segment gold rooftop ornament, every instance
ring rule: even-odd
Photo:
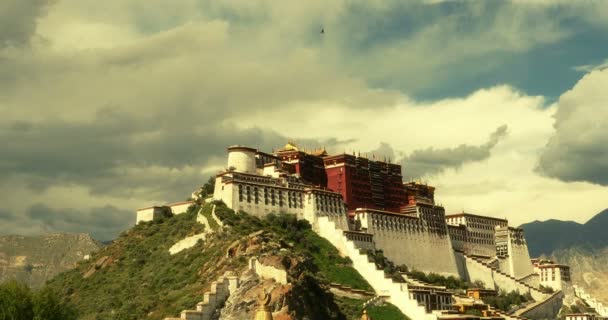
[[[367,312],[364,308],[363,313],[360,319],[363,320],[372,320],[372,318],[367,315]]]
[[[262,296],[261,294],[258,298],[258,305],[259,305],[255,315],[254,320],[273,320],[272,313],[269,306],[271,299],[271,295],[266,292],[266,290],[264,290]]]

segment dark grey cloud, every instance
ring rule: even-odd
[[[90,233],[95,239],[102,240],[108,240],[112,239],[120,232],[127,229],[135,223],[135,217],[132,211],[120,209],[112,206],[96,207],[85,210],[69,208],[57,209],[39,203],[31,206],[27,211],[21,222],[29,224],[36,227],[40,230],[48,233],[59,232]]]
[[[405,177],[413,178],[417,178],[439,174],[448,168],[459,168],[466,163],[480,161],[484,160],[490,157],[491,151],[498,142],[507,135],[507,126],[503,125],[491,134],[487,142],[481,145],[473,146],[462,144],[454,148],[448,148],[438,149],[431,147],[414,151],[401,160]]]
[[[20,47],[28,44],[31,38],[35,33],[37,25],[37,21],[41,16],[45,14],[47,8],[51,2],[50,0],[4,0],[0,2],[0,49],[9,46]]]
[[[608,135],[605,130],[608,126],[608,108],[606,104],[608,93],[604,88],[608,85],[608,69],[592,71],[581,79],[572,89],[561,96],[558,102],[558,109],[554,116],[555,120],[554,126],[555,132],[548,142],[540,156],[536,170],[539,174],[568,182],[588,182],[608,187]]]

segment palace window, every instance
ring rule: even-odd
[[[276,205],[275,194],[275,190],[273,189],[271,189],[271,202],[272,206],[275,206]]]
[[[283,193],[280,189],[278,193],[279,201],[279,206],[282,207],[284,205],[283,200]]]
[[[249,186],[246,186],[247,200],[248,203],[252,202],[251,201],[251,191]]]
[[[255,204],[258,204],[259,203],[259,199],[258,188],[256,187],[254,187],[254,200]]]
[[[242,202],[243,200],[243,194],[242,185],[238,185],[239,201]]]

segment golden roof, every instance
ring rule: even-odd
[[[283,150],[288,150],[299,151],[298,147],[296,146],[295,142],[294,142],[290,140],[285,146]]]

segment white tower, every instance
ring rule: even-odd
[[[256,173],[256,164],[255,155],[258,150],[244,146],[236,145],[227,148],[228,152],[228,162],[227,164],[228,168],[234,168],[235,171],[240,172],[254,174]]]

